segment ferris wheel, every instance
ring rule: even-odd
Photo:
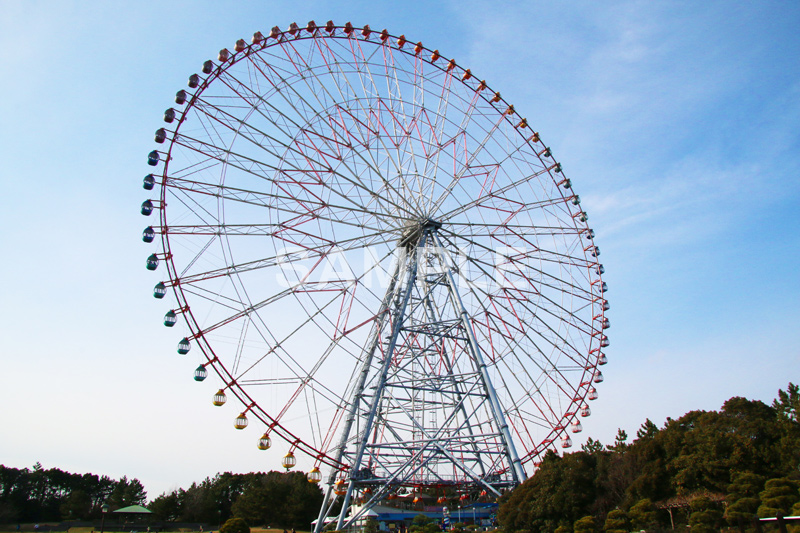
[[[154,172],[144,177],[144,188],[156,194],[142,204],[141,213],[158,219],[144,230],[143,240],[162,244],[147,260],[146,268],[166,273],[153,291],[156,299],[172,295],[176,302],[163,318],[166,326],[186,323],[176,351],[198,357],[194,378],[203,382],[212,368],[221,384],[211,400],[217,406],[232,400],[242,405],[234,427],[259,426],[257,447],[285,446],[284,467],[294,467],[298,454],[309,465],[308,480],[319,483],[326,473],[327,493],[316,529],[328,518],[337,495],[343,497],[338,530],[363,516],[371,507],[401,491],[448,491],[464,498],[493,497],[527,479],[545,450],[570,446],[600,382],[609,325],[600,253],[573,185],[530,121],[474,73],[422,44],[388,32],[311,22],[241,40],[189,77],[188,88],[178,92],[154,138],[161,145],[147,156]]]

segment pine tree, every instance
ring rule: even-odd
[[[765,485],[765,490],[760,493],[761,504],[757,511],[758,516],[763,518],[776,516],[780,514],[784,516],[788,515],[794,504],[800,502],[800,493],[798,493],[799,482],[787,478],[775,478],[767,481]]]
[[[592,516],[585,516],[574,522],[573,528],[574,533],[596,533],[597,529],[595,518]]]
[[[629,522],[627,514],[623,510],[615,509],[608,513],[603,529],[604,533],[627,533],[629,530]]]
[[[735,526],[741,522],[748,523],[755,514],[760,504],[759,493],[763,490],[765,480],[764,476],[760,476],[749,472],[741,472],[733,474],[732,482],[728,487],[728,494],[727,498],[728,506],[725,515],[726,520],[730,525]]]
[[[628,510],[628,516],[631,522],[633,529],[638,531],[650,528],[656,523],[656,513],[654,505],[650,499],[641,499]]]

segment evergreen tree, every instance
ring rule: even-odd
[[[777,412],[780,418],[786,421],[793,422],[800,422],[799,414],[800,416],[800,387],[790,382],[786,391],[778,390],[778,397],[773,402],[772,406]]]
[[[760,504],[759,493],[764,489],[765,477],[748,472],[739,472],[732,475],[732,483],[728,486],[728,494],[726,498],[728,504],[725,515],[727,521],[731,526],[736,526],[740,523],[748,524],[756,513]]]
[[[76,520],[88,518],[91,512],[91,508],[92,504],[91,499],[87,493],[77,488],[68,495],[60,506],[60,513],[65,520]]]
[[[775,478],[767,481],[765,485],[765,490],[760,493],[761,504],[758,508],[757,512],[758,516],[763,518],[776,516],[780,514],[784,516],[788,515],[794,504],[800,501],[800,495],[797,490],[800,485],[797,481],[787,478]]]
[[[574,533],[596,533],[597,529],[596,522],[594,516],[585,516],[579,519],[574,522],[573,529]]]
[[[648,529],[652,527],[656,524],[656,514],[655,507],[649,498],[640,500],[628,510],[628,517],[634,530],[638,531]]]
[[[782,433],[778,451],[781,463],[786,466],[786,471],[797,471],[800,467],[800,392],[797,385],[789,383],[786,391],[780,390],[772,405],[776,412],[779,420]]]
[[[177,490],[169,494],[164,493],[156,498],[148,505],[148,509],[152,512],[156,519],[163,521],[174,521],[178,519],[180,515],[180,507]]]
[[[637,431],[636,438],[637,436],[637,441],[646,440],[654,438],[659,431],[657,426],[648,418]]]
[[[606,447],[590,438],[580,451],[560,457],[548,452],[537,474],[502,500],[499,515],[506,530],[550,531],[586,515],[603,516],[616,507],[633,510],[632,518],[639,518],[633,507],[643,500],[660,503],[685,501],[687,514],[679,513],[682,524],[694,514],[692,521],[698,528],[719,526],[721,506],[713,501],[709,508],[688,510],[689,503],[697,493],[725,495],[729,506],[725,517],[731,525],[737,525],[738,519],[752,513],[761,505],[762,511],[779,508],[758,497],[764,479],[795,475],[800,468],[800,423],[797,418],[800,389],[791,383],[786,391],[779,391],[778,399],[771,405],[738,397],[727,400],[719,411],[692,411],[676,419],[669,418],[662,429],[648,419],[636,433],[636,439],[629,444],[625,431],[619,430],[613,444]],[[669,526],[668,516],[651,508],[643,519],[649,526]],[[785,515],[800,496],[792,492],[791,502],[780,507]],[[641,520],[634,527],[645,527]]]
[[[63,519],[87,519],[99,517],[101,513],[101,504],[106,501],[117,482],[105,476],[101,477],[93,474],[72,474],[56,468],[46,469],[38,462],[30,469],[17,469],[0,465],[0,523],[46,521],[57,521]]]
[[[603,527],[603,531],[606,533],[627,533],[629,530],[629,520],[627,515],[622,509],[615,509],[608,513],[606,520]]]
[[[722,512],[716,508],[713,502],[707,497],[699,497],[691,501],[691,514],[689,518],[689,524],[693,533],[718,533],[721,524]]]
[[[133,505],[144,505],[146,502],[146,492],[141,482],[135,478],[129,480],[124,475],[116,484],[108,498],[108,503],[112,511],[121,508],[127,507]]]
[[[582,451],[588,454],[594,454],[604,450],[602,443],[589,437],[586,442],[586,443],[582,445]]]
[[[253,524],[274,525],[285,527],[305,527],[316,517],[323,500],[322,492],[317,485],[308,482],[305,474],[301,472],[282,473],[278,472],[254,475],[250,482],[232,505],[232,510],[235,516],[244,519]]]
[[[626,443],[628,436],[626,432],[620,428],[617,433],[614,444],[607,447],[609,450],[614,451],[623,454],[628,444]]]
[[[509,495],[503,502],[498,512],[498,519],[502,527],[507,531],[527,530],[534,531],[554,531],[560,524],[569,525],[580,517],[591,513],[590,508],[597,497],[595,485],[597,457],[583,452],[577,452],[560,457],[553,452],[548,452],[545,456],[539,471]]]

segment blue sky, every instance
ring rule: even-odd
[[[791,381],[798,382],[800,311],[800,61],[800,5],[789,2],[525,2],[480,1],[436,2],[43,2],[6,0],[0,27],[3,80],[0,84],[0,132],[5,205],[1,217],[3,305],[0,309],[0,347],[5,408],[0,411],[0,463],[20,468],[39,461],[46,467],[140,478],[151,497],[218,472],[276,469],[284,449],[258,452],[252,435],[232,429],[235,406],[211,408],[212,379],[200,385],[191,380],[192,364],[174,355],[175,335],[160,325],[165,306],[150,296],[155,277],[143,267],[151,249],[139,239],[146,220],[138,214],[153,132],[176,92],[203,61],[255,32],[307,21],[366,24],[418,40],[469,67],[531,121],[559,158],[592,218],[610,287],[611,345],[598,400],[582,434],[609,443],[619,427],[633,434],[647,416],[659,425],[692,409],[718,409],[725,400],[736,395],[769,401]]]

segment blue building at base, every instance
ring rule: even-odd
[[[440,525],[443,531],[451,529],[456,523],[473,524],[484,530],[489,529],[495,529],[498,503],[490,503],[476,502],[453,507],[441,506],[424,506],[420,508],[404,508],[385,505],[376,505],[366,512],[363,518],[357,521],[356,529],[360,529],[368,519],[374,520],[378,525],[379,531],[390,532],[404,532],[411,526],[414,518],[421,514],[430,518]],[[353,514],[358,514],[362,508],[355,505],[352,509]],[[329,522],[335,521],[334,517]]]

